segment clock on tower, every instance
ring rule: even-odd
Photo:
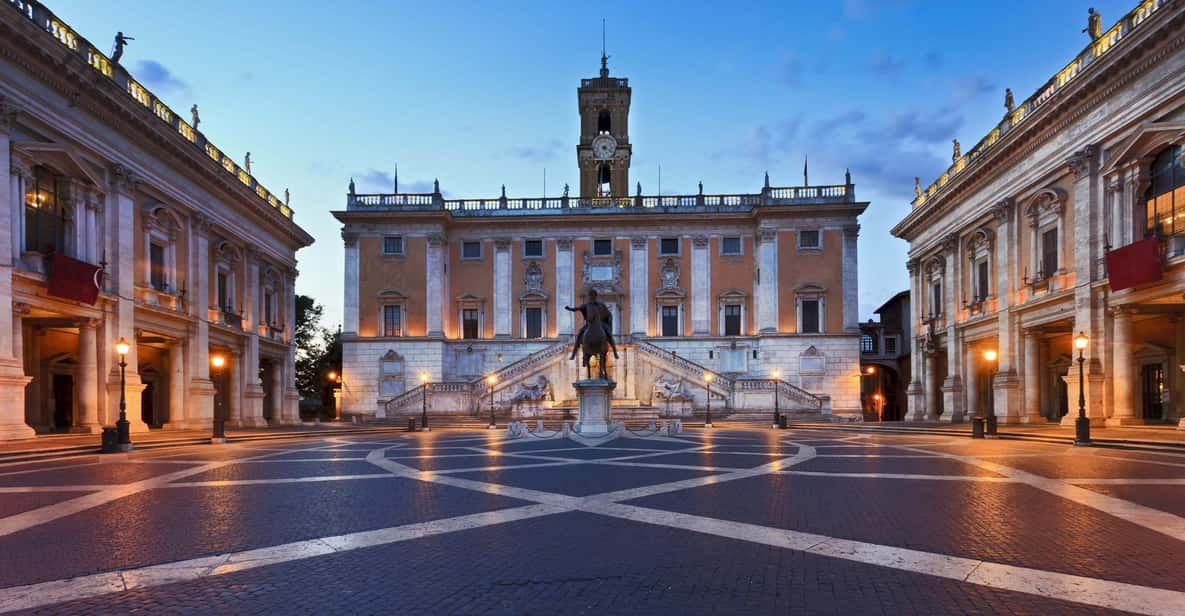
[[[581,134],[577,149],[578,162],[580,169],[580,198],[609,197],[627,197],[629,189],[629,169],[632,150],[628,134],[628,120],[631,92],[627,78],[610,77],[606,57],[603,53],[599,77],[582,80],[578,92],[578,103],[581,120]]]

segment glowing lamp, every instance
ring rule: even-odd
[[[1089,340],[1084,332],[1080,332],[1074,339],[1074,344],[1075,348],[1079,350],[1084,350],[1088,346]]]
[[[211,364],[214,368],[218,369],[222,368],[225,364],[225,357],[219,354],[211,356]]]
[[[997,360],[998,354],[996,350],[988,350],[984,352],[984,357],[988,362],[993,362]]]
[[[118,355],[122,356],[126,356],[130,350],[130,344],[122,337],[116,342],[115,347]]]
[[[776,379],[780,379],[781,375],[781,370],[776,368],[771,371],[771,374],[772,378]]]
[[[429,376],[427,372],[422,372],[420,373],[419,374],[419,378],[421,382],[421,383],[425,384],[429,381]]]
[[[497,383],[497,376],[492,374],[487,377],[487,383],[492,386]]]
[[[714,376],[714,375],[710,373],[705,373],[704,376],[704,380],[709,383],[713,382]]]

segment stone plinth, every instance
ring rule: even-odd
[[[573,429],[583,436],[595,436],[609,434],[614,429],[609,422],[612,393],[616,386],[615,382],[604,379],[587,379],[573,382],[579,402],[578,420]]]

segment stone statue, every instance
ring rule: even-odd
[[[684,401],[693,399],[693,395],[685,380],[668,380],[663,377],[658,377],[655,381],[652,388],[652,397],[657,397],[666,401]]]
[[[197,131],[200,123],[200,118],[198,106],[195,103],[191,108],[191,120],[192,128]]]
[[[1102,36],[1101,18],[1101,14],[1093,8],[1088,8],[1088,23],[1087,27],[1083,29],[1083,32],[1088,34],[1092,41],[1096,40]]]
[[[640,181],[636,183],[636,195],[640,197],[642,193],[642,189],[641,186]]]
[[[545,400],[554,400],[554,396],[551,384],[545,375],[539,375],[532,384],[522,383],[518,385],[518,389],[511,399],[511,404],[515,404],[524,402],[535,403]]]
[[[251,153],[247,152],[245,156],[244,163],[244,168],[249,175],[251,174]]]
[[[961,146],[957,138],[952,140],[953,146],[952,162],[957,162],[961,155]]]
[[[565,198],[569,197],[569,184],[565,183],[564,186],[563,191],[563,195],[561,195]]]
[[[434,180],[434,194],[440,194],[440,187],[438,178]]]
[[[125,36],[120,30],[116,35],[114,41],[114,50],[111,58],[113,62],[118,64],[123,55],[125,46],[127,45],[129,41],[136,40],[132,37]]]
[[[501,184],[501,198],[505,199],[506,197],[506,189],[505,184]]]
[[[606,359],[607,351],[611,349],[616,360],[618,356],[612,334],[612,314],[607,306],[597,300],[597,293],[595,289],[588,289],[585,303],[573,308],[566,305],[564,310],[581,313],[585,321],[577,335],[570,359],[575,359],[577,350],[583,350],[582,365],[589,369],[589,378],[591,378],[591,369],[588,361],[595,355],[598,361],[599,378],[607,379]]]
[[[920,197],[921,193],[920,178],[915,175],[915,184],[914,188],[915,198]]]
[[[1012,113],[1015,107],[1013,94],[1010,88],[1006,88],[1004,104],[1008,113]]]
[[[285,188],[284,195],[284,202],[287,206],[290,202],[290,196],[288,188]]]
[[[350,195],[354,195],[356,192],[354,179],[351,177],[348,187],[348,191]]]
[[[699,195],[703,195],[703,182],[699,180],[698,185],[698,193]]]

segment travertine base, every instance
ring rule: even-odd
[[[604,379],[576,380],[573,385],[577,392],[579,403],[578,420],[573,429],[583,436],[596,436],[608,434],[613,429],[609,422],[612,393],[616,386],[615,382]]]

